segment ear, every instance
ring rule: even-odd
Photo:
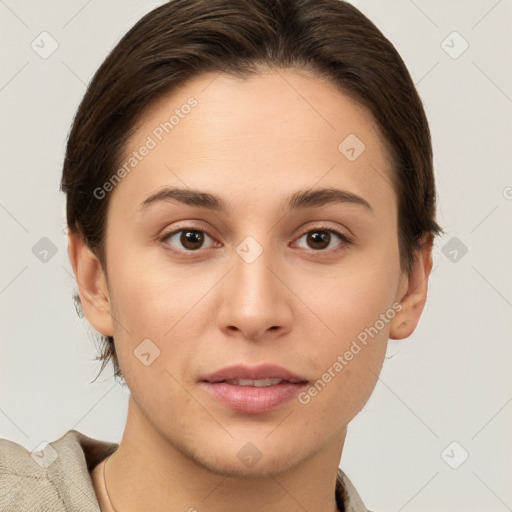
[[[416,252],[414,265],[410,272],[402,276],[400,283],[396,301],[400,303],[402,308],[395,316],[391,322],[391,326],[389,336],[392,339],[401,339],[406,338],[414,332],[424,308],[427,296],[428,280],[432,267],[432,249],[434,236],[431,232],[423,236],[420,249]]]
[[[106,336],[113,336],[113,322],[111,312],[111,306],[106,277],[99,260],[89,247],[82,236],[72,232],[69,228],[68,233],[68,253],[73,270],[77,283],[83,311],[84,315],[92,326],[98,331]]]

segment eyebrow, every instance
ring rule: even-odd
[[[362,206],[369,211],[373,212],[371,205],[363,198],[353,193],[344,190],[333,188],[323,188],[314,190],[309,189],[295,192],[281,203],[281,207],[288,211],[324,206],[330,204],[352,204]],[[139,206],[140,211],[147,209],[150,205],[161,202],[177,201],[190,206],[196,206],[223,213],[232,211],[231,205],[221,197],[217,195],[192,189],[183,189],[171,187],[166,187],[151,195],[141,202]]]

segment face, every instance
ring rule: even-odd
[[[384,141],[370,113],[332,85],[316,77],[290,70],[264,72],[244,80],[221,74],[203,75],[162,99],[146,112],[121,159],[130,170],[110,192],[106,245],[108,279],[105,283],[106,308],[85,310],[89,321],[104,334],[114,335],[119,362],[131,394],[130,411],[169,444],[199,464],[218,473],[255,475],[288,469],[317,454],[342,447],[346,426],[370,397],[382,364],[390,331],[402,316],[400,301],[408,286],[407,276],[401,272],[398,243],[397,198],[390,181],[391,169]],[[276,365],[298,377],[299,383],[284,381],[266,388],[240,386],[242,382],[218,384],[204,382],[212,373],[234,365],[259,369],[264,365]],[[211,209],[212,201],[182,201],[165,195],[166,189],[182,189],[216,196],[219,208]],[[256,465],[244,464],[240,449],[262,455]],[[327,194],[310,195],[322,189],[337,190],[326,203]],[[302,193],[304,201],[289,199]],[[147,200],[159,192],[160,199]]]

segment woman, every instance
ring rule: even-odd
[[[422,104],[402,59],[381,32],[357,8],[338,0],[173,0],[148,13],[124,36],[96,73],[79,108],[68,141],[60,190],[66,192],[70,258],[79,288],[78,304],[91,325],[104,336],[103,367],[111,360],[116,375],[130,390],[127,422],[120,445],[94,440],[73,429],[38,453],[30,453],[17,444],[2,440],[2,488],[8,488],[1,510],[89,510],[288,511],[297,510],[366,511],[363,501],[339,466],[348,425],[370,397],[381,369],[388,339],[405,339],[415,330],[426,300],[433,239],[441,230],[435,220],[435,191],[430,134]]]

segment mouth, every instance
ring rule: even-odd
[[[251,379],[244,379],[240,378],[238,379],[232,379],[220,381],[213,382],[211,383],[215,383],[224,382],[231,385],[242,386],[265,387],[277,385],[283,382],[288,383],[296,383],[301,381],[291,381],[283,379],[277,378]]]
[[[200,380],[200,383],[213,399],[230,409],[249,414],[255,414],[267,412],[282,406],[296,395],[308,384],[308,380],[281,367],[267,364],[252,368],[242,365],[228,367],[207,376]]]

